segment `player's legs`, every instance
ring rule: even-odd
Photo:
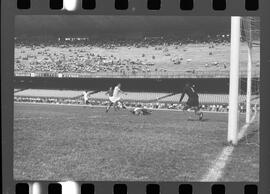
[[[85,99],[84,97],[83,102],[84,105],[88,105],[88,99]],[[86,106],[83,106],[83,108],[86,108]]]
[[[188,120],[192,120],[192,118],[188,111],[186,111],[190,108],[191,108],[189,104],[188,105],[188,101],[185,106],[184,106],[182,110],[186,117],[187,116],[188,116]]]
[[[121,105],[119,101],[117,101],[113,104],[115,105],[113,106],[115,111],[119,111],[120,109],[120,105]]]
[[[199,116],[199,120],[202,120],[203,116],[203,114],[200,110],[200,108],[198,105],[197,108],[196,106],[194,110],[196,111],[194,111],[195,115]]]
[[[112,102],[110,102],[108,106],[106,108],[106,112],[108,112],[111,107],[114,103]]]
[[[142,110],[138,110],[137,113],[138,116],[140,116],[144,114]]]
[[[121,108],[126,109],[127,109],[127,108],[121,99],[115,102],[115,109],[116,111],[116,107],[119,111],[121,105]]]
[[[195,106],[196,104],[195,114],[199,116],[199,120],[202,120],[203,118],[203,114],[200,109],[199,100],[198,96],[196,99],[195,97]]]
[[[113,103],[113,107],[115,111],[118,111],[118,102],[114,102],[116,103]]]
[[[191,98],[189,102],[190,106],[194,109],[195,116],[198,116],[200,121],[201,119],[202,121],[203,115],[203,114],[200,110],[199,101],[198,97],[193,97],[195,98]]]
[[[121,105],[123,109],[127,109],[127,108],[121,99],[120,101],[119,99],[119,102]]]

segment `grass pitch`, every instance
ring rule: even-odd
[[[104,108],[95,108],[76,106],[25,104],[14,103],[14,179],[19,180],[76,180],[80,181],[89,180],[95,181],[99,180],[146,181],[199,181],[225,146],[227,131],[227,114],[205,113],[205,121],[187,121],[187,116],[183,112],[171,111],[154,111],[152,115],[144,116],[135,116],[124,110],[116,112],[112,109],[106,114]],[[259,147],[251,145],[247,145],[243,142],[235,148],[221,181],[258,181],[259,163]],[[254,128],[259,127],[254,124]]]

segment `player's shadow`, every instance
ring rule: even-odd
[[[203,118],[201,121],[201,122],[205,122],[211,120],[207,118]]]

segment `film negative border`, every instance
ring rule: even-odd
[[[74,2],[79,4],[78,6],[74,6],[71,10],[71,11],[82,8],[80,9],[92,10],[96,8],[96,0],[78,0],[78,2]],[[147,0],[147,8],[150,10],[160,10],[163,5],[165,2],[161,0]],[[179,3],[178,7],[182,10],[192,10],[194,6],[194,0],[179,0],[178,5]],[[258,10],[259,6],[259,0],[245,0],[245,9],[249,11],[251,11]],[[50,9],[59,10],[64,9],[64,3],[68,2],[67,1],[61,0],[50,0],[49,5]],[[212,8],[215,10],[225,10],[226,8],[227,1],[225,0],[212,0]],[[124,10],[128,9],[129,5],[129,1],[127,0],[115,0],[114,4],[114,8],[117,10]],[[30,9],[31,7],[31,0],[17,0],[17,8],[20,9]]]
[[[31,0],[13,0],[15,4],[13,5],[14,7],[15,14],[38,14],[36,15],[45,14],[102,14],[105,12],[108,14],[154,15],[192,15],[196,14],[203,15],[225,15],[229,13],[232,15],[256,15],[262,0],[243,0],[239,1],[225,0],[206,0],[202,1],[196,0],[144,0],[140,1],[134,0],[115,0],[111,1],[103,0],[77,0],[77,4],[70,7],[65,7],[67,1],[59,0],[49,0],[45,1]]]
[[[186,11],[180,10],[180,5],[178,0],[167,1],[161,0],[161,5],[159,10],[148,10],[146,1],[130,0],[127,7],[115,9],[115,1],[100,0],[92,1],[96,3],[89,4],[85,3],[86,10],[81,8],[71,12],[58,10],[51,10],[48,1],[39,0],[27,0],[23,1],[9,0],[1,1],[1,33],[1,73],[1,82],[3,87],[1,89],[3,95],[1,99],[2,105],[2,142],[2,157],[3,163],[2,167],[3,179],[3,193],[25,193],[30,192],[32,183],[27,181],[14,181],[12,173],[13,169],[12,163],[13,159],[12,129],[13,99],[9,97],[13,95],[13,67],[8,65],[13,59],[13,44],[14,22],[14,15],[22,14],[36,14],[99,14],[152,15],[217,15],[259,15],[262,19],[262,31],[261,60],[263,64],[261,68],[262,74],[261,79],[263,83],[269,83],[269,73],[270,61],[269,52],[270,48],[269,39],[270,30],[268,22],[270,5],[269,0],[260,0],[258,4],[253,4],[254,0],[239,1],[227,0],[225,10],[224,7],[224,0],[222,6],[215,4],[212,0],[202,1],[194,0],[194,4],[193,9]],[[238,193],[243,193],[247,194],[260,193],[260,194],[269,193],[269,182],[270,178],[269,173],[269,149],[270,145],[269,140],[269,129],[261,132],[260,183],[229,182],[223,183],[201,183],[191,182],[187,183],[169,182],[148,183],[144,182],[79,182],[78,184],[81,191],[91,193],[148,193],[166,193],[181,193],[183,189],[187,193],[207,193],[224,192],[229,194]],[[261,118],[261,128],[268,129],[269,125],[268,116],[270,112],[268,108],[269,106],[269,94],[267,84],[262,84],[261,89],[263,93],[261,96],[261,100],[264,107]],[[62,184],[55,182],[49,181],[47,182],[40,182],[48,193],[59,193],[63,191]],[[121,189],[119,185],[127,185],[126,189]],[[115,185],[118,185],[116,189]]]
[[[17,183],[15,191],[16,194],[38,193],[59,194],[71,193],[78,194],[90,194],[101,193],[122,194],[126,194],[128,193],[133,194],[138,193],[153,194],[157,194],[166,193],[169,189],[171,193],[180,194],[188,194],[205,193],[214,194],[237,193],[235,192],[246,194],[258,194],[258,189],[257,185],[253,183],[236,185],[230,185],[227,183],[219,183],[207,184],[206,183],[207,187],[197,187],[200,185],[185,183],[176,185],[171,183],[144,183],[143,187],[137,188],[133,183],[129,184],[123,183],[117,183],[113,184],[104,182],[104,184],[97,184],[82,182],[69,182],[39,182],[21,183]],[[106,188],[103,186],[106,185]]]

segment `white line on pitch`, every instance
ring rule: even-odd
[[[217,181],[221,178],[223,173],[223,169],[225,168],[226,164],[227,163],[229,158],[233,151],[234,147],[232,146],[228,146],[224,148],[221,153],[218,157],[213,163],[213,165],[209,170],[207,174],[200,180],[203,182],[213,182]]]
[[[223,175],[223,171],[229,161],[230,157],[233,152],[234,148],[234,146],[225,146],[222,151],[219,155],[216,160],[213,161],[212,165],[209,169],[207,173],[208,174],[205,174],[201,180],[201,182],[214,182],[219,180]],[[253,122],[256,116],[256,112],[250,121],[251,122],[246,124],[241,128],[240,133],[244,133],[252,122]],[[239,139],[239,136],[238,137]]]

